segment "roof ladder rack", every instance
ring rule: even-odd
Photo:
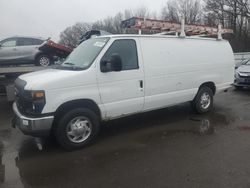
[[[184,17],[182,17],[181,24],[181,31],[180,38],[185,38],[186,37],[185,28],[185,21]]]
[[[223,40],[222,33],[222,25],[220,23],[218,26],[218,36],[217,40]]]

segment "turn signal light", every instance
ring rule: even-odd
[[[34,91],[36,92],[32,92],[32,97],[35,98],[44,98],[45,97],[45,93],[42,91]]]

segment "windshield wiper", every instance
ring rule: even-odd
[[[64,66],[67,68],[69,68],[75,70],[83,70],[83,68],[75,65],[76,64],[69,62],[65,62],[67,63],[63,63],[62,65],[64,67],[63,65],[71,65],[68,67],[69,66]]]
[[[76,65],[73,63],[68,62],[61,64],[64,65],[62,64],[74,66]]]
[[[67,62],[65,63],[64,63],[53,68],[55,68],[55,69],[70,70],[84,70],[84,68],[77,66],[76,65],[72,63]],[[62,66],[64,65],[71,65],[69,66]]]

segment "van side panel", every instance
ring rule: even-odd
[[[141,38],[140,42],[144,61],[145,79],[145,100],[144,111],[154,109],[161,107],[168,106],[193,100],[198,91],[199,87],[206,82],[213,82],[219,89],[228,87],[233,81],[233,72],[234,70],[233,65],[234,63],[232,50],[228,42],[224,41],[208,40],[204,39],[172,38]]]

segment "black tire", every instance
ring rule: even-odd
[[[242,90],[244,88],[241,86],[235,86],[237,85],[234,86],[236,90]]]
[[[200,88],[195,98],[192,102],[192,106],[196,113],[201,114],[209,112],[213,107],[213,96],[214,96],[213,92],[209,87],[205,86],[201,88]],[[208,102],[208,101],[206,102],[203,101],[205,104],[203,104],[202,103],[202,97],[204,97],[204,95],[209,98],[209,102],[210,103],[206,104]]]
[[[69,111],[61,116],[57,124],[55,130],[55,135],[58,142],[63,148],[70,151],[82,148],[88,145],[94,141],[97,136],[99,132],[99,121],[97,115],[92,111],[88,109],[84,108],[79,108]],[[79,117],[85,117],[89,123],[85,124],[92,128],[90,128],[91,130],[88,137],[85,138],[87,139],[83,141],[78,143],[73,142],[71,139],[74,139],[69,136],[68,131],[69,126],[72,125],[72,121],[76,118],[78,118]],[[73,132],[73,129],[70,131]]]
[[[35,62],[36,66],[48,67],[49,66],[52,64],[52,60],[51,59],[48,55],[44,54],[40,54],[36,59]]]

